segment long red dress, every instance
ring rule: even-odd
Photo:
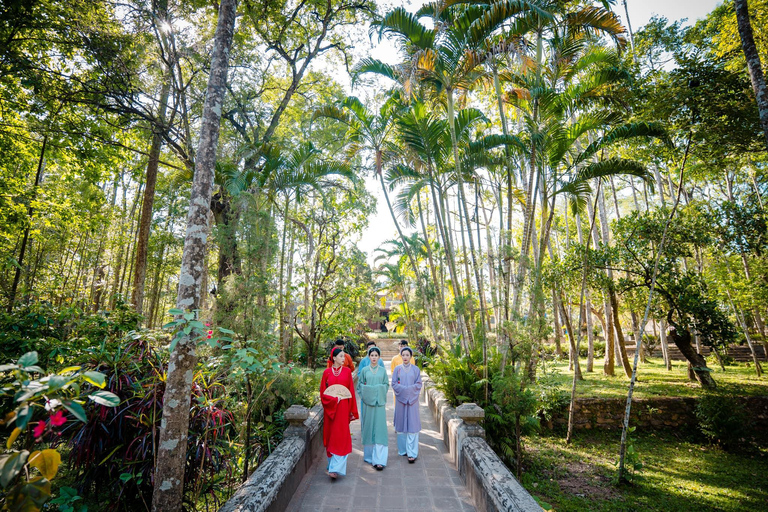
[[[324,424],[323,441],[329,458],[333,455],[344,456],[352,452],[352,440],[349,426],[350,422],[359,418],[351,369],[342,366],[339,377],[334,376],[331,368],[326,369],[323,373],[320,385],[320,395],[324,411]],[[348,388],[352,394],[352,399],[343,399],[337,402],[337,398],[324,395],[326,388],[335,384],[340,384]]]

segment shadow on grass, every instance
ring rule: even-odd
[[[768,460],[764,450],[736,454],[682,440],[671,433],[640,434],[635,446],[646,468],[636,474],[631,484],[616,487],[607,482],[615,475],[614,461],[618,459],[619,434],[615,433],[577,433],[571,446],[566,446],[562,437],[551,435],[527,439],[526,472],[522,481],[528,490],[554,506],[557,511],[633,511],[637,510],[672,511],[764,511],[768,502],[768,485],[764,477],[768,472]]]

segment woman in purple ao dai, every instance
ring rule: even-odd
[[[419,396],[422,385],[419,368],[412,363],[413,353],[410,348],[406,347],[401,350],[401,356],[404,364],[398,366],[393,370],[391,384],[395,397],[394,427],[397,434],[398,455],[407,455],[409,463],[414,463],[418,455],[418,441],[421,424],[419,410]]]

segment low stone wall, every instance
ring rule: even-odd
[[[324,452],[322,437],[323,411],[322,405],[318,404],[307,412],[307,408],[292,406],[286,413],[286,418],[293,423],[286,429],[283,440],[259,467],[225,504],[220,508],[218,512],[278,512],[286,509],[303,478],[309,470],[314,460]],[[298,421],[302,415],[309,416],[302,422]]]
[[[441,436],[469,491],[479,512],[541,512],[541,508],[529,493],[519,484],[510,471],[485,441],[485,431],[478,423],[484,416],[484,411],[474,404],[464,404],[455,409],[451,407],[444,395],[436,389],[433,382],[426,374],[422,374],[423,393],[441,431]]]
[[[629,425],[642,428],[667,429],[694,428],[698,422],[695,413],[697,398],[669,397],[654,398],[633,400]],[[596,429],[609,430],[622,428],[626,404],[626,399],[581,398],[576,400],[575,407],[574,428],[582,430]],[[768,431],[768,396],[737,398],[744,403],[753,421],[754,428],[763,431]],[[552,418],[551,422],[543,422],[549,428],[567,425],[568,413],[567,408]]]

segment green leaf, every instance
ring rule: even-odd
[[[180,309],[174,308],[173,308],[168,311],[168,313],[171,315],[175,316],[184,314],[184,311]]]
[[[127,483],[129,481],[133,478],[133,475],[130,473],[123,473],[121,474],[120,474],[119,478],[123,483]]]
[[[88,371],[82,374],[84,380],[99,388],[104,388],[106,384],[106,378],[104,374],[99,372],[93,371]]]
[[[50,375],[48,382],[48,390],[51,391],[59,389],[67,383],[67,379],[59,375]]]
[[[51,498],[51,485],[49,481],[43,477],[37,477],[27,482],[20,484],[15,487],[6,503],[10,506],[9,510],[12,512],[36,512],[42,509],[43,505]]]
[[[25,354],[20,357],[18,361],[18,365],[23,368],[34,365],[38,362],[38,354],[36,351],[32,351]]]
[[[234,331],[224,328],[219,327],[218,330],[220,332],[225,334],[234,335],[235,333]]]
[[[81,366],[69,366],[59,371],[58,374],[61,375],[72,372],[79,371],[81,368]]]
[[[32,365],[21,369],[24,371],[28,373],[44,373],[44,372],[42,368],[36,365]]]
[[[25,451],[17,451],[0,455],[0,484],[3,488],[7,488],[10,483],[21,471],[29,455],[29,451],[23,450]]]
[[[27,403],[23,403],[16,411],[16,419],[15,417],[16,426],[22,430],[24,430],[31,419],[33,412],[31,407]]]
[[[101,405],[109,407],[115,407],[120,404],[120,400],[118,396],[108,391],[99,390],[92,393],[88,396],[91,400]]]
[[[83,409],[82,405],[74,401],[66,400],[62,404],[65,408],[79,420],[85,423],[87,419],[84,408]]]

